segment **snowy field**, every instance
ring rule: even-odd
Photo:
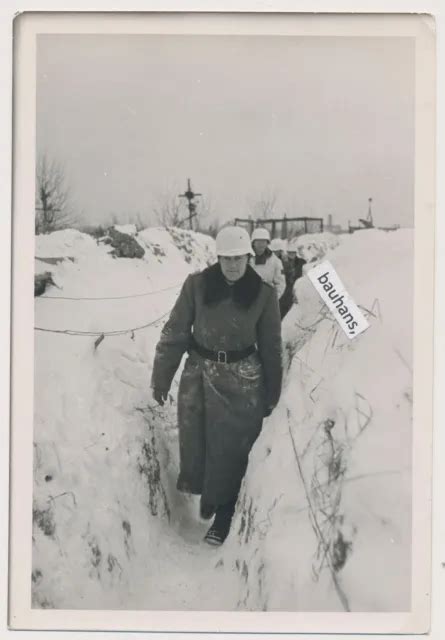
[[[197,518],[197,499],[175,492],[178,463],[176,416],[177,374],[168,404],[161,409],[151,398],[149,386],[154,350],[162,325],[187,274],[205,267],[214,260],[214,241],[206,236],[178,230],[117,228],[134,236],[146,252],[142,259],[112,258],[109,246],[73,229],[36,238],[36,272],[51,271],[54,284],[35,300],[35,325],[41,329],[35,332],[34,480],[32,597],[34,607],[74,609],[250,610],[303,611],[401,611],[410,609],[411,512],[412,310],[413,232],[407,229],[389,233],[370,230],[342,236],[319,234],[301,238],[301,250],[309,260],[330,259],[350,294],[370,321],[370,329],[350,343],[326,309],[306,276],[296,283],[297,302],[283,322],[285,377],[282,398],[253,448],[229,538],[219,550],[201,542],[208,525]]]

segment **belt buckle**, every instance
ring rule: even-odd
[[[227,352],[222,350],[219,350],[217,353],[217,362],[221,364],[227,364]]]

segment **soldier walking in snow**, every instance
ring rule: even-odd
[[[275,238],[271,240],[269,247],[273,254],[277,257],[284,263],[286,256],[286,240],[279,238]]]
[[[275,238],[271,240],[269,247],[272,252],[282,263],[282,269],[286,285],[284,291],[279,299],[279,303],[281,318],[283,319],[289,310],[292,303],[292,286],[289,293],[289,273],[291,269],[291,263],[288,259],[286,251],[287,247],[287,244],[285,240],[279,238]]]
[[[297,255],[297,247],[295,243],[291,241],[288,245],[287,256],[286,261],[283,263],[286,282],[286,287],[284,293],[280,299],[280,307],[281,317],[284,318],[289,311],[294,301],[294,295],[293,290],[296,280],[303,276],[303,268],[306,263],[306,261]]]
[[[281,260],[270,250],[270,235],[268,230],[264,228],[256,228],[252,234],[251,241],[255,256],[249,261],[253,268],[264,281],[273,286],[276,290],[278,299],[281,297],[285,289],[285,279],[283,271],[283,266]]]
[[[270,415],[280,397],[282,374],[281,351],[281,324],[277,297],[273,288],[264,282],[248,264],[251,247],[248,233],[240,227],[226,227],[221,230],[216,239],[217,263],[201,272],[188,276],[157,345],[151,384],[155,400],[162,405],[166,399],[173,378],[185,351],[189,354],[184,367],[178,391],[178,411],[180,458],[180,470],[177,486],[178,490],[201,496],[200,507],[201,518],[214,520],[204,539],[211,544],[222,544],[228,535],[242,479],[246,470],[249,452],[261,430],[264,417]]]

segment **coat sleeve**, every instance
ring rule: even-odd
[[[195,313],[192,275],[188,277],[184,283],[178,298],[162,331],[160,339],[156,347],[151,383],[152,388],[157,387],[165,390],[169,390],[173,379],[181,361],[183,355],[189,346]]]
[[[278,299],[275,291],[271,287],[266,305],[258,321],[257,328],[257,342],[259,353],[263,366],[266,390],[266,405],[275,407],[279,400],[281,392],[283,370],[282,369],[282,351],[281,328],[281,320]]]

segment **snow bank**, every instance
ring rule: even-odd
[[[126,234],[131,236],[135,236],[137,233],[136,225],[134,224],[125,224],[121,225],[114,225],[114,227],[118,232]]]
[[[55,231],[55,233],[40,235],[36,236],[35,249],[35,254],[37,258],[65,257],[82,256],[95,250],[96,244],[95,240],[89,235],[73,229]]]
[[[107,337],[95,350],[93,337],[36,332],[33,582],[34,607],[204,610],[389,611],[409,609],[411,470],[412,353],[411,334],[413,237],[409,231],[363,233],[331,238],[330,234],[301,238],[312,257],[330,259],[348,290],[367,315],[371,327],[350,343],[327,312],[306,276],[295,285],[298,302],[283,323],[286,374],[282,398],[253,448],[231,532],[224,546],[216,550],[201,543],[207,525],[197,520],[197,500],[175,491],[178,462],[176,415],[177,375],[168,404],[161,409],[148,396],[152,359],[163,320],[133,334]],[[168,311],[186,274],[214,260],[214,241],[200,234],[159,228],[140,231],[136,237],[146,251],[143,260],[112,259],[101,243],[86,253],[79,239],[73,262],[66,260],[51,267],[57,285],[36,301],[36,323],[45,327],[103,331],[149,323]],[[48,297],[116,296],[118,300],[54,300]],[[67,240],[47,237],[58,256]],[[127,300],[119,296],[144,294]]]
[[[34,607],[69,608],[170,608],[169,591],[162,586],[169,580],[177,586],[178,574],[176,566],[165,567],[164,557],[184,536],[177,532],[200,526],[189,519],[193,510],[187,497],[177,495],[175,488],[178,450],[175,411],[173,403],[162,410],[150,399],[149,384],[154,350],[163,321],[155,321],[169,311],[187,274],[206,265],[214,253],[214,241],[200,236],[195,240],[192,232],[182,232],[180,237],[194,247],[193,261],[187,261],[170,233],[161,229],[147,229],[137,236],[147,249],[144,259],[113,259],[104,245],[96,243],[90,236],[70,230],[36,238],[38,255],[62,256],[65,252],[75,259],[47,263],[36,260],[38,270],[50,270],[59,288],[50,287],[42,297],[35,299],[36,326],[46,329],[75,331],[74,335],[35,331],[35,363],[33,548],[32,598]],[[95,348],[96,336],[78,334],[83,331],[103,332],[132,328],[152,322],[144,331],[108,336]],[[190,597],[184,581],[184,602]],[[198,566],[189,554],[190,562]]]
[[[80,232],[69,230],[36,238],[36,253],[41,256],[44,251],[60,257],[69,246],[70,259],[49,263],[36,260],[38,272],[50,271],[58,288],[49,287],[36,303],[37,325],[52,329],[68,329],[78,331],[112,331],[141,326],[164,315],[172,306],[187,275],[215,261],[215,244],[212,238],[188,231],[177,230],[184,245],[193,247],[193,260],[186,260],[182,249],[172,235],[176,230],[168,231],[162,228],[149,228],[138,233],[135,238],[146,251],[142,259],[114,258],[110,255],[110,247]],[[97,299],[79,302],[78,298],[96,298]],[[59,298],[73,298],[63,303]]]
[[[158,236],[163,237],[165,234],[176,249],[181,260],[185,261],[193,270],[200,269],[202,265],[202,260],[204,260],[207,266],[215,262],[215,242],[210,236],[200,233],[190,233],[190,231],[185,230],[174,227],[169,227],[165,229],[161,228],[157,229]],[[150,240],[153,241],[155,230],[151,228],[150,233]]]
[[[299,304],[291,310],[283,326],[287,372],[282,400],[273,415],[268,419],[252,453],[230,539],[225,554],[226,571],[237,571],[240,585],[232,606],[243,609],[318,611],[402,611],[410,608],[411,512],[412,325],[412,232],[402,231],[392,234],[375,231],[343,237],[336,249],[325,251],[355,301],[362,306],[372,326],[350,343],[327,310],[307,277],[297,282],[296,291]]]

